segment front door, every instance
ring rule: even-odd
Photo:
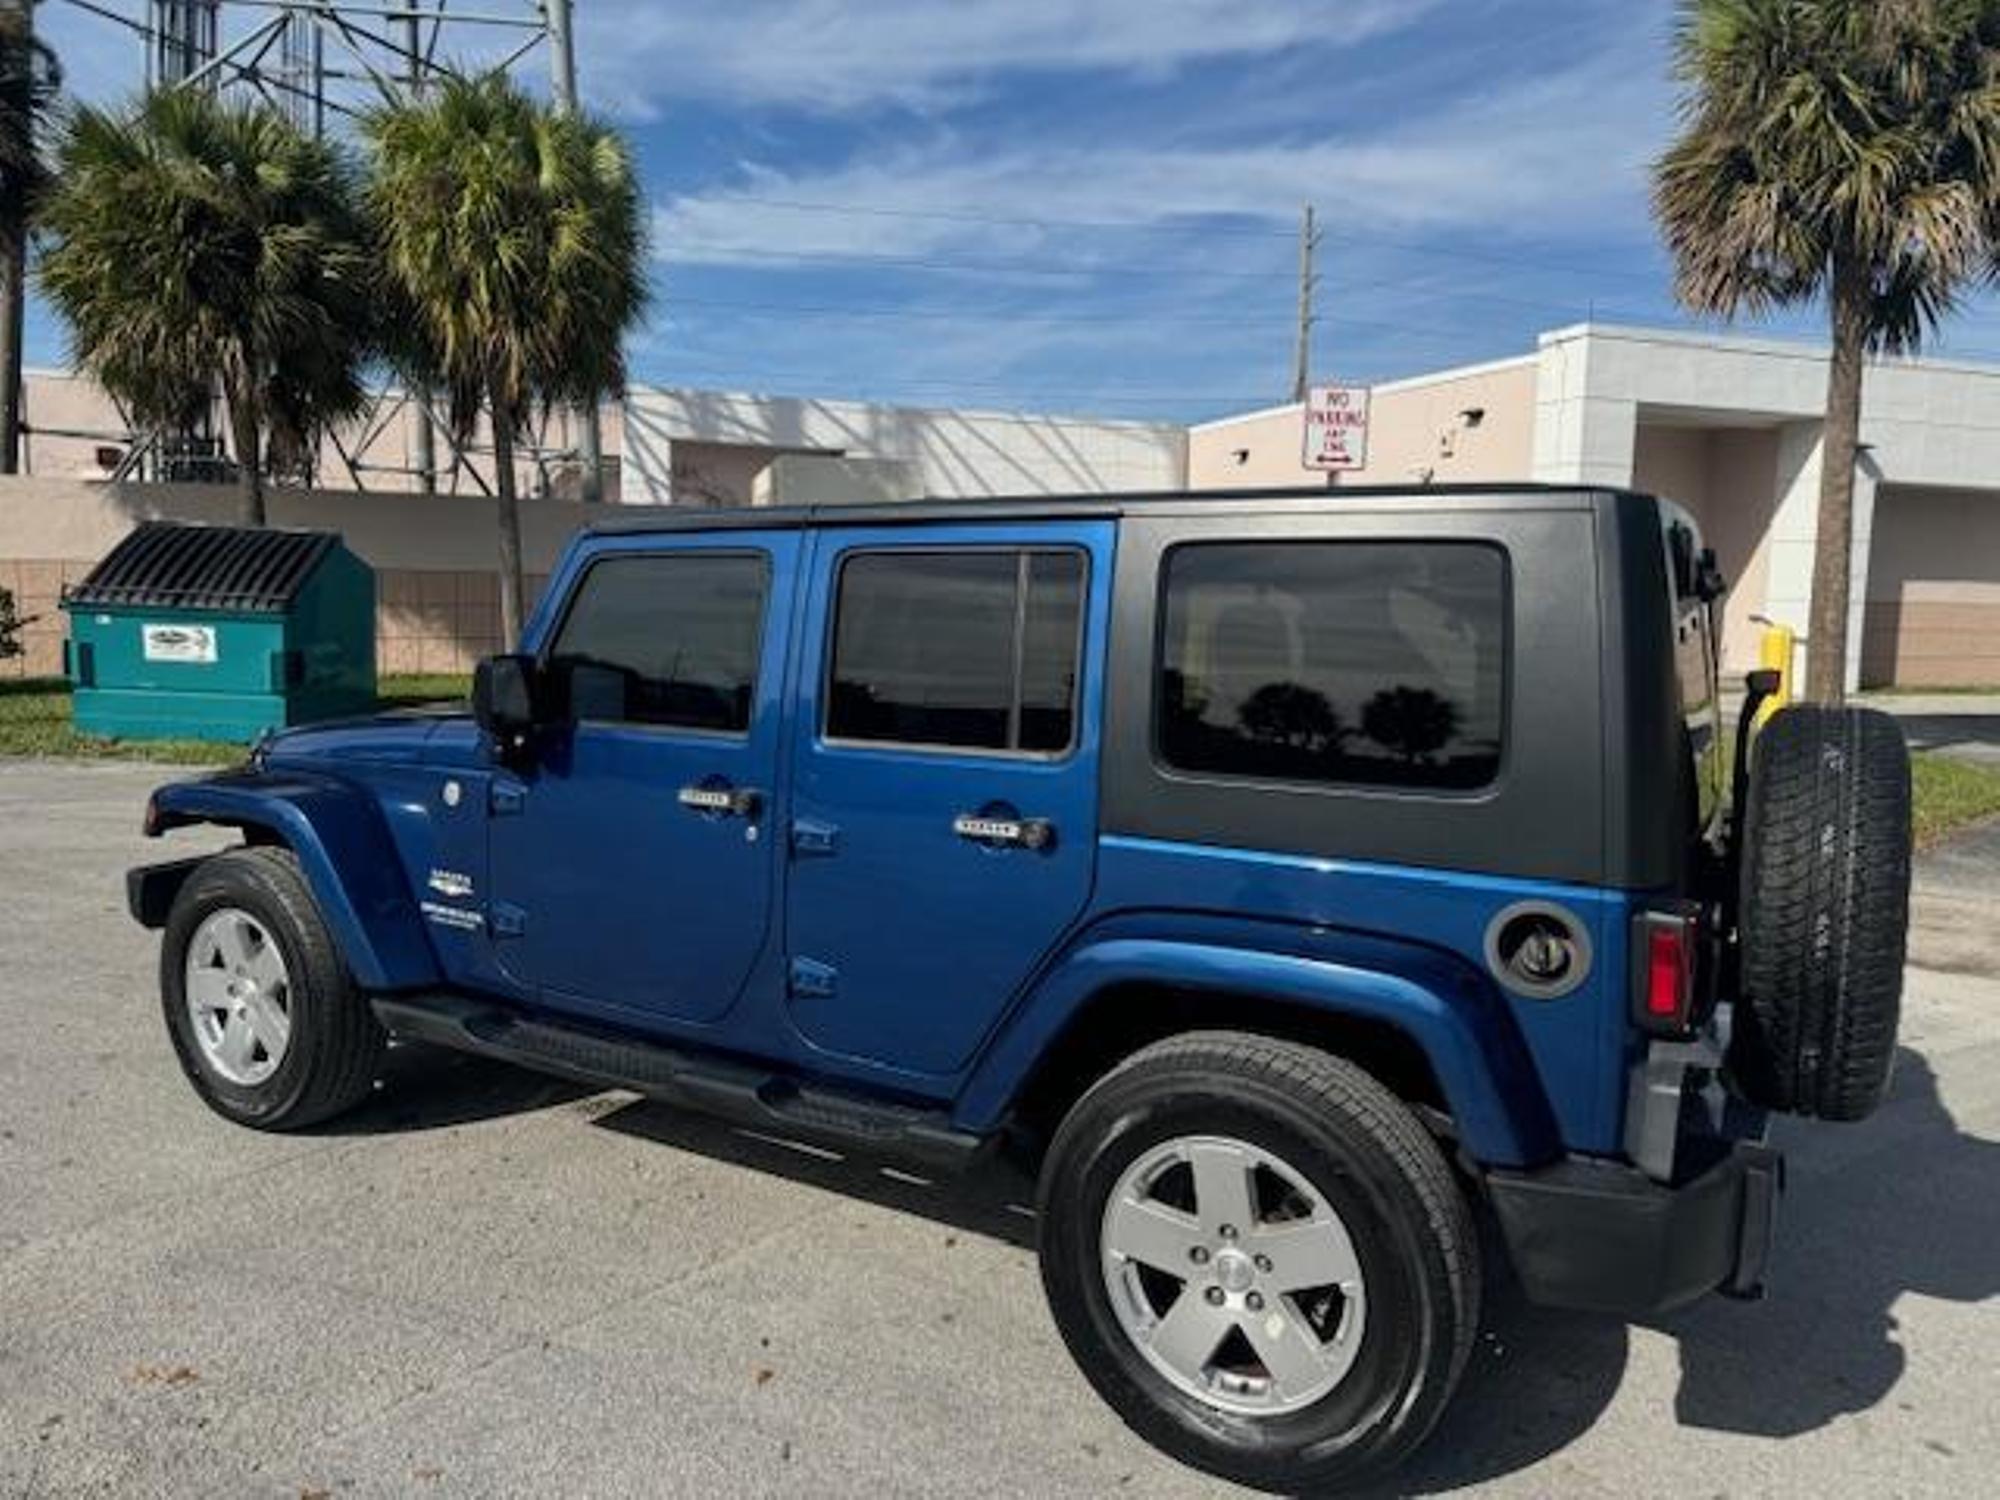
[[[787,896],[787,940],[795,1026],[819,1050],[912,1073],[943,1076],[961,1067],[1088,903],[1095,867],[1100,661],[1108,612],[1112,526],[1094,522],[939,527],[922,532],[830,529],[820,534],[811,572],[795,723],[791,876]]]
[[[770,936],[780,868],[772,837],[787,627],[802,543],[796,533],[741,532],[682,538],[636,536],[608,543],[584,562],[565,611],[533,645],[553,674],[573,682],[575,728],[548,735],[532,766],[497,776],[493,792],[489,918],[497,961],[511,977],[552,1004],[645,1020],[716,1022],[733,1006]]]

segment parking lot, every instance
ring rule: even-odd
[[[374,1104],[325,1132],[285,1139],[234,1129],[205,1111],[180,1079],[156,1012],[153,939],[123,916],[121,871],[161,852],[137,833],[143,792],[169,773],[145,768],[0,761],[0,1375],[0,1495],[1193,1495],[1220,1491],[1129,1437],[1073,1369],[1041,1304],[1024,1185],[993,1171],[948,1188],[753,1137],[637,1101],[429,1052],[400,1051]],[[2000,1251],[2000,837],[1990,829],[1924,864],[1895,1099],[1861,1128],[1782,1127],[1793,1168],[1772,1297],[1754,1307],[1713,1301],[1647,1328],[1532,1310],[1499,1284],[1459,1402],[1401,1489],[1517,1495],[1967,1495],[2000,1488],[2000,1356],[1992,1339]]]

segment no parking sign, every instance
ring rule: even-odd
[[[1336,472],[1361,470],[1366,467],[1370,396],[1368,387],[1331,385],[1311,388],[1304,406],[1304,464],[1307,469]]]

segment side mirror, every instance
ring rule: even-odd
[[[471,703],[476,722],[491,738],[504,759],[523,751],[538,722],[536,711],[538,665],[534,657],[526,655],[498,655],[481,661],[475,671]]]

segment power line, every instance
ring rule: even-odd
[[[727,310],[762,316],[852,317],[967,322],[1086,324],[1145,323],[1150,325],[1239,327],[1252,326],[1260,320],[1236,316],[1157,318],[1142,312],[1104,314],[1020,312],[1002,309],[971,309],[790,303],[704,298],[675,298],[664,301],[667,314],[684,307]]]
[[[1177,225],[1119,221],[1076,220],[1051,217],[1014,217],[953,210],[924,210],[863,205],[847,205],[813,201],[734,194],[727,201],[733,204],[749,204],[789,211],[846,215],[876,218],[908,219],[1047,229],[1084,229],[1102,232],[1164,234],[1183,233],[1223,234],[1246,237],[1290,239],[1290,232],[1239,225]]]
[[[1053,313],[977,308],[896,307],[751,301],[714,298],[667,298],[662,309],[670,318],[678,309],[718,310],[740,314],[748,318],[850,318],[871,320],[1095,326],[1127,325],[1146,328],[1223,327],[1248,330],[1293,325],[1290,315],[1161,318],[1141,310],[1114,314]],[[1372,318],[1336,313],[1315,315],[1314,324],[1393,333],[1409,341],[1423,334],[1460,343],[1474,330],[1393,318]]]
[[[1265,393],[1189,390],[1177,386],[1135,385],[1119,381],[1097,381],[1081,384],[1056,384],[1018,379],[1009,380],[948,376],[897,376],[894,383],[900,386],[980,390],[1017,390],[1028,384],[1038,391],[1059,395],[1083,394],[1178,401],[1264,401]],[[688,367],[763,377],[825,382],[826,370],[775,370],[765,365],[733,362],[735,352],[676,345],[669,352],[674,356],[693,355]]]
[[[660,257],[668,263],[688,270],[741,269],[734,258],[826,264],[864,269],[876,267],[946,272],[962,275],[1026,275],[1060,277],[1149,276],[1236,281],[1266,281],[1289,280],[1293,273],[1288,270],[1252,271],[1223,271],[1199,266],[1139,265],[1105,262],[1099,263],[968,259],[960,260],[768,249],[763,247],[704,244],[684,260],[670,251]],[[708,260],[707,254],[732,256],[731,260]]]
[[[1291,241],[1295,236],[1292,230],[1212,223],[1163,223],[992,215],[956,210],[924,210],[744,195],[736,195],[720,201],[801,212],[853,217],[919,220],[1045,229],[1164,235],[1232,236]],[[1526,267],[1554,274],[1658,282],[1654,273],[1551,260],[1531,251],[1474,250],[1345,230],[1327,236],[1338,243],[1472,262]]]
[[[1297,272],[1288,270],[1230,272],[1198,267],[1093,265],[1021,261],[949,260],[837,254],[832,252],[764,250],[759,247],[703,247],[751,259],[772,258],[803,266],[821,263],[862,272],[878,269],[935,272],[970,278],[1028,275],[1064,278],[1146,277],[1170,280],[1199,278],[1236,282],[1292,281]],[[1582,314],[1584,305],[1573,299],[1513,297],[1460,285],[1436,286],[1433,277],[1369,278],[1342,281],[1347,292],[1405,292],[1443,302],[1467,302],[1563,316]],[[701,260],[677,263],[684,272],[755,273],[779,268],[748,264]],[[1596,310],[1604,316],[1641,320],[1661,315],[1600,306]],[[1329,238],[1327,231],[1321,230],[1318,237],[1322,246]]]

